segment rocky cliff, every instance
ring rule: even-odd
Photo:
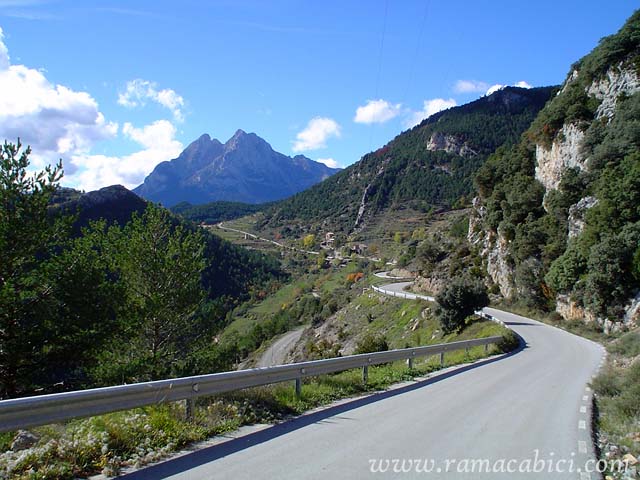
[[[494,171],[480,171],[477,179],[480,195],[474,202],[468,237],[483,258],[490,281],[496,284],[504,298],[513,299],[521,293],[522,286],[517,284],[518,269],[530,260],[541,266],[540,274],[531,280],[540,304],[553,296],[558,314],[568,319],[580,318],[601,323],[606,330],[615,329],[616,325],[636,322],[640,308],[635,277],[626,271],[628,263],[621,255],[632,255],[638,220],[631,201],[631,210],[615,203],[605,180],[610,174],[612,182],[626,171],[617,165],[624,159],[629,165],[635,165],[632,153],[638,151],[640,135],[632,123],[637,121],[634,111],[640,91],[640,13],[636,13],[617,34],[604,39],[594,51],[574,65],[557,95],[544,107],[518,146],[487,161]],[[618,281],[629,283],[622,286],[607,286],[604,277],[615,278],[611,272],[600,275],[595,269],[617,270]],[[612,254],[615,234],[630,246]],[[640,180],[630,174],[625,184],[636,185]],[[588,239],[582,234],[590,227]],[[607,226],[607,215],[613,217]],[[629,196],[633,193],[617,192]]]

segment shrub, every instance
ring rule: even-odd
[[[357,354],[370,353],[389,350],[389,346],[386,339],[384,335],[377,335],[370,333],[368,333],[357,342],[356,348],[354,353]]]
[[[489,303],[486,286],[479,280],[475,280],[465,277],[456,277],[436,296],[437,307],[435,313],[439,321],[444,332],[449,333],[459,330],[463,327],[466,318]]]

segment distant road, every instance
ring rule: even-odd
[[[590,433],[591,393],[587,385],[603,359],[603,347],[591,341],[524,317],[486,307],[485,312],[502,320],[525,341],[524,347],[507,356],[481,361],[468,367],[437,374],[432,378],[376,395],[344,402],[334,407],[307,415],[136,473],[130,478],[215,479],[360,479],[364,478],[503,479],[596,479],[600,476],[579,474],[576,470],[594,457]],[[440,470],[429,474],[413,471],[405,473],[372,473],[372,462],[377,468],[394,459],[414,460],[421,459]],[[545,471],[536,473],[463,473],[474,459],[490,464],[492,468],[520,466],[529,459],[532,471],[534,461],[544,462]]]
[[[262,355],[256,365],[256,367],[266,367],[285,364],[288,353],[291,351],[302,335],[305,327],[300,327],[285,334],[273,343]]]
[[[286,245],[277,241],[258,236],[249,232],[244,231],[230,227],[224,226],[223,222],[216,224],[215,226],[221,229],[238,233],[245,235],[256,240],[267,242],[277,246],[281,248],[287,249],[313,255],[319,255],[319,252],[300,249]]]

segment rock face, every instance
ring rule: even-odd
[[[602,101],[596,111],[596,118],[606,117],[611,119],[615,113],[616,103],[620,94],[631,94],[640,89],[640,78],[635,69],[628,68],[622,62],[607,71],[604,77],[593,82],[586,92],[590,95]]]
[[[563,173],[569,168],[578,168],[583,171],[586,167],[586,162],[581,153],[581,148],[584,137],[584,132],[575,124],[565,124],[562,128],[549,149],[542,145],[536,144],[536,157],[535,178],[544,186],[546,190],[557,189],[560,183]]]
[[[557,189],[565,170],[569,168],[578,168],[584,171],[588,165],[588,160],[582,153],[582,144],[585,135],[583,129],[573,123],[568,123],[563,126],[556,136],[550,148],[540,144],[536,144],[536,163],[535,176],[544,186],[546,190]],[[628,95],[640,90],[640,78],[635,69],[621,62],[608,70],[602,77],[593,81],[586,90],[587,94],[598,99],[600,103],[596,110],[595,118],[599,119],[605,117],[609,120],[614,116],[616,104],[620,95],[624,94]],[[578,77],[578,71],[574,70],[565,83],[563,90]]]
[[[458,137],[440,132],[434,132],[431,136],[427,144],[427,150],[432,151],[442,150],[451,153],[468,158],[477,155],[476,151],[472,149],[469,145]]]
[[[413,289],[418,292],[423,293],[430,295],[437,295],[444,287],[447,279],[435,277],[426,277],[418,276],[415,280]]]
[[[160,163],[154,170],[134,192],[146,199],[168,206],[184,201],[194,204],[200,204],[218,200],[237,201],[248,203],[260,203],[285,198],[316,184],[340,170],[328,167],[301,155],[290,157],[274,151],[268,143],[255,134],[238,130],[233,137],[224,144],[206,134],[192,143],[174,160]]]
[[[583,232],[585,225],[585,215],[588,209],[592,208],[599,202],[594,196],[588,196],[581,199],[577,204],[573,205],[569,208],[568,221],[568,238],[574,238],[578,236]]]
[[[494,232],[484,228],[483,222],[486,211],[485,207],[481,205],[479,198],[475,197],[473,201],[473,208],[469,224],[468,239],[471,244],[479,247],[481,257],[484,259],[487,272],[494,283],[498,286],[503,297],[510,299],[515,291],[514,278],[514,268],[509,259],[509,241],[499,232]]]

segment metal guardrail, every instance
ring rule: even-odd
[[[431,296],[416,294],[405,292],[398,292],[381,288],[372,285],[373,290],[379,293],[395,297],[406,299],[414,300],[419,299],[434,302],[435,298]]]
[[[363,354],[268,367],[132,384],[22,398],[0,401],[0,432],[41,425],[167,402],[177,401],[275,383],[290,381],[296,381],[296,393],[300,392],[302,378],[359,368],[363,368],[363,381],[367,380],[368,366],[407,359],[410,368],[415,358],[439,354],[443,364],[445,352],[466,349],[498,343],[503,337],[495,336],[484,338],[426,346]]]

